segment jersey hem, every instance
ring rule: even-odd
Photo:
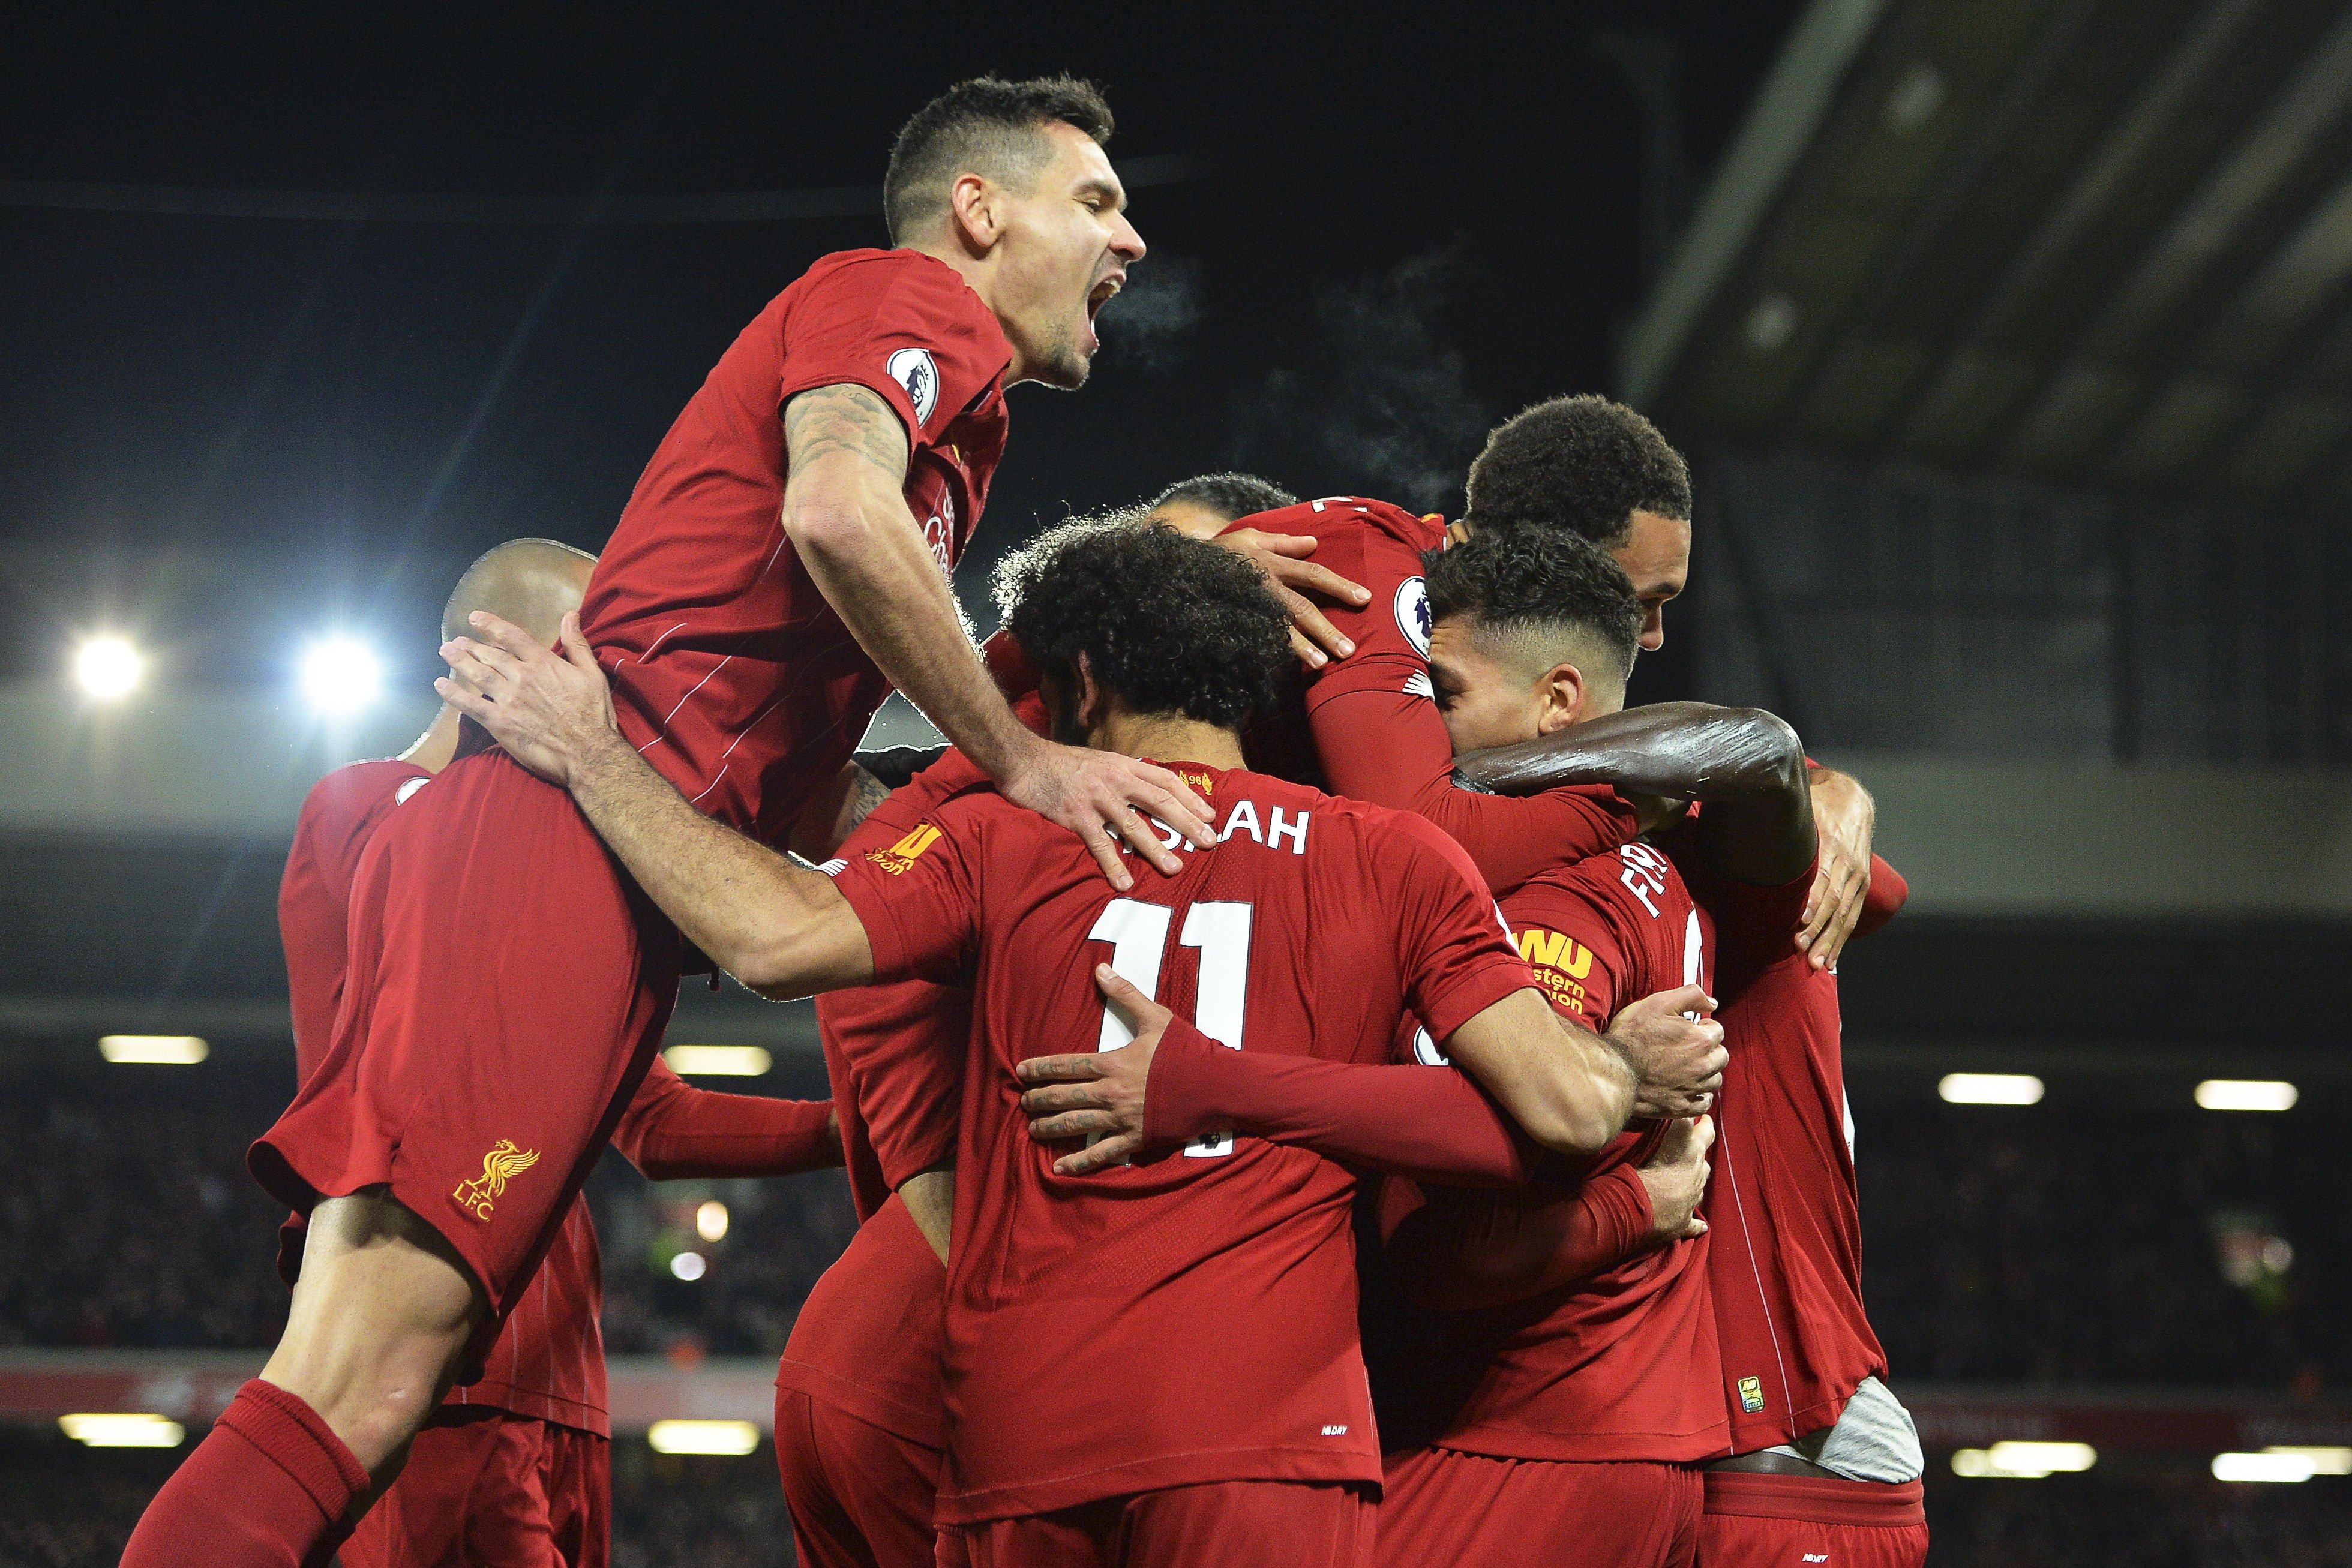
[[[788,1355],[780,1359],[775,1385],[819,1401],[897,1437],[937,1451],[944,1448],[943,1413],[936,1411],[926,1413],[890,1399],[864,1385],[830,1370]]]
[[[1268,1481],[1369,1485],[1377,1498],[1383,1473],[1378,1455],[1288,1448],[1257,1448],[1145,1458],[1076,1475],[959,1492],[940,1490],[936,1521],[942,1525],[970,1525],[1050,1512],[1129,1493],[1230,1481]]]

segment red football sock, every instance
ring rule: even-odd
[[[121,1558],[122,1568],[178,1568],[200,1563],[222,1568],[312,1568],[328,1562],[342,1535],[341,1518],[371,1483],[364,1468],[310,1406],[296,1396],[257,1379],[246,1383],[207,1437],[172,1476],[143,1514]]]

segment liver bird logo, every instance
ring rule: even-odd
[[[480,1220],[489,1220],[495,1200],[503,1194],[509,1180],[530,1167],[541,1157],[537,1151],[521,1151],[512,1140],[501,1139],[485,1155],[481,1176],[461,1183],[451,1195],[460,1207]]]

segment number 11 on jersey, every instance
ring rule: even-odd
[[[1209,902],[1189,905],[1179,941],[1201,952],[1193,1024],[1206,1036],[1234,1050],[1243,1049],[1253,906],[1245,902]],[[1173,908],[1119,897],[1109,902],[1088,934],[1090,939],[1112,944],[1111,967],[1146,996],[1156,1000]],[[1098,1051],[1115,1051],[1133,1041],[1133,1030],[1106,1004],[1098,1037]],[[1208,1135],[1184,1145],[1183,1154],[1193,1156],[1216,1156],[1231,1153],[1234,1141],[1230,1134]]]

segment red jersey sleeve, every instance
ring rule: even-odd
[[[826,866],[866,930],[872,951],[877,983],[912,978],[948,983],[961,981],[978,944],[978,844],[983,819],[968,796],[947,802],[887,846],[852,853]]]
[[[1622,1164],[1564,1191],[1540,1185],[1509,1192],[1426,1193],[1410,1180],[1390,1179],[1381,1188],[1380,1219],[1389,1267],[1415,1304],[1438,1311],[1470,1311],[1515,1303],[1613,1268],[1652,1244],[1654,1215],[1637,1169]]]
[[[1420,817],[1405,812],[1383,813],[1390,830],[1367,834],[1366,849],[1375,857],[1376,873],[1386,882],[1376,918],[1389,926],[1409,1006],[1433,1039],[1441,1042],[1470,1019],[1515,991],[1535,985],[1488,891],[1462,847]]]
[[[1181,1019],[1172,1019],[1150,1064],[1144,1134],[1154,1144],[1179,1144],[1215,1133],[1236,1133],[1302,1147],[1352,1166],[1438,1183],[1512,1186],[1528,1179],[1539,1155],[1507,1116],[1466,1075],[1447,1066],[1379,1065],[1225,1049]]]
[[[857,384],[880,395],[901,418],[914,449],[930,444],[957,416],[992,397],[1012,355],[992,313],[957,272],[932,257],[904,250],[866,254],[845,260],[809,287],[784,318],[779,408],[797,393],[826,385]]]
[[[1317,538],[1315,560],[1371,591],[1365,606],[1325,606],[1327,615],[1357,651],[1314,674],[1305,695],[1306,714],[1327,787],[1335,794],[1421,814],[1464,845],[1489,887],[1505,892],[1549,866],[1605,852],[1632,839],[1638,827],[1632,808],[1603,786],[1561,789],[1522,799],[1486,795],[1454,787],[1451,743],[1432,695],[1427,665],[1430,624],[1421,552],[1444,543],[1442,526],[1381,502],[1335,497],[1243,519],[1235,527]]]
[[[1874,852],[1871,861],[1871,882],[1864,899],[1863,910],[1852,935],[1857,938],[1870,936],[1892,920],[1907,901],[1908,892],[1907,881],[1889,863]]]
[[[656,1056],[614,1133],[613,1144],[651,1180],[784,1176],[840,1166],[843,1155],[838,1135],[833,1129],[830,1101],[807,1102],[707,1091],[689,1085]]]

